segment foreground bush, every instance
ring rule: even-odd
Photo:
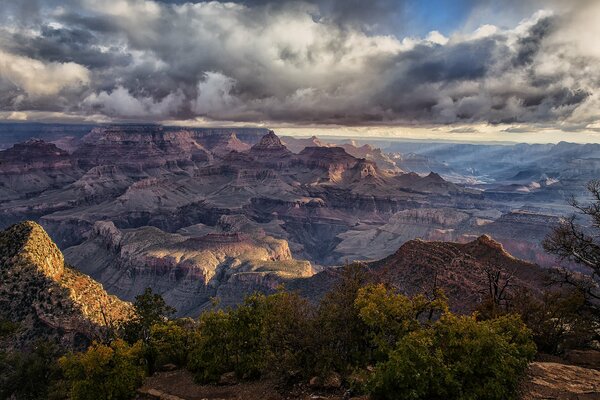
[[[201,316],[189,367],[200,381],[217,381],[224,372],[235,372],[239,380],[269,376],[305,378],[317,375],[324,377],[336,372],[348,380],[353,373],[367,379],[362,388],[379,399],[510,399],[514,396],[519,380],[536,350],[530,332],[517,316],[509,315],[480,322],[473,316],[457,316],[449,312],[444,296],[440,294],[431,299],[421,296],[410,298],[381,285],[360,285],[357,276],[347,276],[346,286],[340,286],[327,295],[319,306],[315,307],[293,294],[283,292],[270,296],[258,295],[250,296],[241,307],[227,311],[212,311]]]
[[[142,346],[139,342],[131,346],[121,340],[117,340],[110,345],[94,344],[85,352],[72,354],[62,357],[59,362],[65,378],[71,400],[129,400],[135,395],[135,391],[141,384],[146,372],[143,362]]]
[[[151,327],[149,341],[145,353],[152,353],[152,356],[147,358],[151,358],[154,362],[153,370],[167,364],[172,364],[179,367],[184,367],[188,364],[189,353],[192,349],[194,340],[193,321],[188,319],[179,319],[162,323],[155,324]]]
[[[0,399],[45,399],[62,398],[60,393],[56,393],[57,389],[55,383],[60,377],[60,370],[56,362],[57,354],[57,347],[53,343],[49,342],[40,341],[35,343],[30,352],[13,352],[5,353],[0,350]]]
[[[535,347],[530,337],[530,333],[517,317],[509,316],[478,323],[474,317],[462,317],[446,314],[431,327],[414,330],[399,340],[394,350],[390,352],[388,360],[377,365],[376,371],[368,383],[368,388],[375,398],[384,399],[397,399],[399,395],[406,399],[484,399],[497,400],[514,398],[519,381],[535,352]]]
[[[282,374],[299,369],[303,371],[308,368],[308,358],[310,353],[305,351],[311,346],[310,323],[307,313],[310,309],[308,303],[297,295],[283,292],[270,296],[258,294],[248,297],[244,304],[233,310],[207,312],[200,317],[194,348],[190,356],[189,369],[196,374],[196,378],[202,382],[217,381],[221,374],[232,371],[244,379],[255,378],[265,374]]]

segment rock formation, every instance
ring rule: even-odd
[[[102,286],[87,276],[65,264],[63,256],[57,247],[51,240],[41,226],[33,222],[23,222],[0,233],[0,318],[18,324],[18,331],[5,346],[18,348],[30,346],[37,339],[56,340],[61,347],[68,349],[78,348],[87,344],[92,340],[102,338],[106,329],[130,317],[132,310],[130,305],[106,293]]]
[[[252,234],[219,232],[207,227],[196,227],[180,234],[167,233],[152,227],[120,231],[111,221],[97,221],[90,238],[80,245],[68,248],[64,253],[68,260],[104,284],[108,291],[130,301],[145,288],[150,287],[164,296],[167,302],[178,310],[179,315],[196,315],[205,307],[209,306],[212,297],[218,296],[223,305],[236,304],[243,300],[244,296],[256,290],[271,292],[288,279],[311,276],[314,272],[309,262],[293,260],[287,241],[275,239],[256,230]]]

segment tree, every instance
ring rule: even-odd
[[[186,366],[188,361],[190,351],[191,351],[194,338],[194,321],[190,319],[177,319],[166,323],[154,324],[151,328],[151,332],[149,346],[155,356],[155,366],[161,366],[167,364],[173,364],[180,367]]]
[[[367,326],[359,315],[359,310],[355,303],[360,289],[367,284],[367,275],[364,267],[359,264],[351,264],[343,268],[339,282],[322,299],[317,309],[316,323],[319,333],[316,345],[319,350],[318,368],[324,374],[332,371],[345,372],[355,366],[364,364],[369,357],[370,341],[367,335]]]
[[[124,337],[131,345],[141,339],[144,343],[148,343],[151,335],[151,329],[153,325],[161,323],[166,323],[169,317],[177,311],[172,307],[168,306],[160,294],[153,293],[152,288],[146,288],[144,292],[140,295],[136,296],[134,304],[135,315],[131,320],[125,323],[123,327],[124,333]]]
[[[508,272],[499,267],[491,265],[484,266],[484,272],[487,284],[485,291],[485,299],[482,304],[478,307],[479,317],[483,319],[495,318],[503,314],[510,312],[512,304],[512,296],[510,289],[514,287],[513,283],[515,276],[513,272]]]
[[[595,309],[597,314],[600,301],[600,180],[593,180],[587,185],[587,189],[591,196],[591,202],[581,202],[573,197],[570,201],[571,206],[576,210],[574,214],[562,220],[544,240],[543,245],[546,251],[559,257],[559,259],[573,262],[583,267],[585,274],[577,274],[566,268],[557,269],[556,276],[559,283],[575,286],[583,292],[589,306]]]
[[[558,290],[546,291],[541,295],[525,289],[519,291],[515,294],[513,312],[519,314],[526,325],[530,328],[539,351],[554,354],[560,354],[570,349],[577,348],[584,348],[590,345],[594,338],[597,327],[592,316],[590,308],[585,306],[585,298],[580,290],[569,287]]]

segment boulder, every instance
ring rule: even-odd
[[[221,375],[219,379],[219,384],[222,385],[234,385],[238,383],[236,375],[236,373],[232,371],[233,372],[228,372]]]

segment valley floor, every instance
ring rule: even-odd
[[[272,381],[259,381],[226,386],[202,385],[195,384],[190,373],[182,370],[167,372],[160,372],[146,379],[144,385],[139,391],[138,400],[281,400],[285,399],[308,400],[320,399],[325,400],[359,399],[366,400],[368,397],[346,397],[341,393],[320,393],[312,391],[308,387],[295,389],[288,392],[281,392]],[[545,399],[568,400],[595,400],[600,399],[600,370],[554,362],[543,362],[539,361],[531,364],[529,368],[527,380],[523,385],[523,393],[520,400],[538,400]]]

